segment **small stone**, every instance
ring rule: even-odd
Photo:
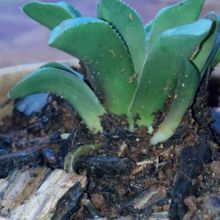
[[[211,172],[213,173],[213,177],[216,178],[218,178],[219,180],[220,176],[220,161],[215,161],[211,163],[209,167]]]
[[[147,132],[147,128],[143,126],[141,127],[139,127],[136,132],[138,136],[143,138],[146,137]]]
[[[94,206],[99,209],[102,210],[106,208],[106,204],[105,197],[101,194],[95,193],[91,195],[91,201]]]
[[[129,146],[125,143],[124,143],[122,144],[121,144],[119,148],[120,148],[120,151],[118,153],[119,158],[121,156],[127,151],[128,147]]]
[[[203,175],[199,175],[197,178],[199,182],[202,182],[204,179]]]
[[[166,176],[163,171],[160,171],[158,174],[158,179],[161,181],[165,181],[166,180]]]
[[[49,95],[46,93],[40,93],[38,94],[34,94],[20,99],[16,102],[15,107],[19,112],[21,112],[27,116],[30,116],[35,113],[40,113],[47,104],[48,104],[49,100]]]
[[[196,198],[192,196],[188,196],[190,197],[187,197],[184,201],[185,204],[191,212],[196,213],[197,209],[198,209],[197,206],[196,202]]]
[[[160,149],[164,149],[164,145],[162,144],[160,144],[159,147]]]

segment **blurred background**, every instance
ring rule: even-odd
[[[0,6],[1,10],[0,17],[0,67],[36,62],[51,60],[66,59],[71,57],[60,51],[47,47],[47,40],[49,35],[49,31],[24,15],[20,7],[25,3],[30,2],[27,0],[0,0]],[[153,18],[158,10],[165,6],[179,1],[177,0],[124,0],[129,4],[135,8],[139,12],[143,19],[144,23],[146,23]],[[74,5],[85,16],[95,16],[96,12],[96,4],[97,0],[69,0],[68,2]],[[220,0],[207,0],[205,8],[203,12],[204,14],[208,11],[213,10],[220,15]],[[47,2],[56,2],[56,0],[47,0]]]

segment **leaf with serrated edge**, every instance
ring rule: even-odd
[[[151,125],[155,117],[155,113],[162,109],[164,104],[167,99],[172,93],[176,85],[177,78],[181,72],[181,65],[184,58],[189,59],[194,51],[201,43],[205,39],[209,33],[212,25],[212,21],[205,19],[202,19],[190,24],[171,29],[163,33],[160,38],[159,38],[150,52],[145,64],[144,69],[134,96],[132,103],[131,102],[130,110],[133,116],[139,115],[138,125],[152,126]]]
[[[133,62],[135,71],[140,77],[143,68],[146,52],[145,34],[143,22],[137,12],[132,8],[122,1],[116,0],[101,0],[97,6],[97,11],[98,17],[104,20],[109,22],[120,34],[125,42],[126,46],[127,46]]]
[[[109,112],[121,115],[127,113],[127,110],[137,84],[137,80],[131,80],[134,73],[132,62],[127,50],[117,33],[114,31],[108,23],[96,18],[79,18],[67,20],[62,23],[52,31],[49,41],[49,45],[62,50],[78,58],[87,64],[92,71],[98,90],[103,93],[104,101],[104,105]]]
[[[52,29],[58,25],[63,21],[70,18],[74,18],[79,17],[81,16],[78,10],[77,10],[72,6],[65,2],[50,3],[46,3],[35,1],[37,2],[31,2],[24,5],[23,8],[24,13],[26,14],[34,20],[45,26],[50,29]]]
[[[153,46],[156,41],[164,31],[179,26],[190,23],[196,20],[199,16],[202,8],[204,4],[205,0],[185,0],[183,1],[178,3],[164,8],[160,11],[158,13],[154,19],[153,25],[151,31],[150,38],[148,44],[148,50],[150,50]]]
[[[172,106],[168,107],[168,112],[163,121],[159,126],[159,128],[156,132],[151,139],[151,144],[155,145],[161,142],[163,142],[170,138],[174,133],[176,129],[179,125],[185,113],[193,101],[199,84],[200,80],[199,74],[197,69],[193,64],[186,60],[185,59],[183,66],[181,74],[182,74],[178,79],[177,88],[175,93],[174,100],[171,105]]]
[[[81,80],[77,77],[70,73],[59,69],[44,67],[46,68],[41,68],[31,73],[26,76],[16,85],[10,90],[8,95],[12,99],[19,98],[36,93],[46,92],[50,92],[55,94],[68,101],[74,108],[85,122],[88,127],[91,131],[96,132],[103,131],[100,122],[100,118],[104,113],[105,111],[100,103],[98,99],[91,89]]]

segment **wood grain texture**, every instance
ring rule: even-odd
[[[76,210],[75,207],[70,207],[61,212],[56,211],[60,209],[59,205],[67,196],[69,200],[70,192],[71,192],[73,202],[72,205],[74,206],[74,197],[81,198],[81,195],[86,186],[87,182],[87,177],[69,173],[59,169],[52,171],[48,168],[44,167],[42,168],[33,168],[23,171],[19,171],[17,170],[10,175],[5,179],[0,180],[1,185],[0,190],[1,195],[0,202],[0,215],[6,218],[17,220],[47,220],[52,219],[53,215],[56,214],[56,219],[63,219],[61,218],[69,213],[66,213],[72,210],[70,209]]]

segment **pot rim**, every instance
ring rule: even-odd
[[[12,102],[8,100],[7,94],[10,89],[19,81],[20,81],[22,77],[35,70],[41,66],[49,62],[60,62],[78,69],[80,68],[80,64],[78,59],[77,58],[73,58],[70,60],[62,60],[42,62],[26,64],[0,68],[0,125],[1,123],[1,119],[6,116],[11,114],[12,110]]]

